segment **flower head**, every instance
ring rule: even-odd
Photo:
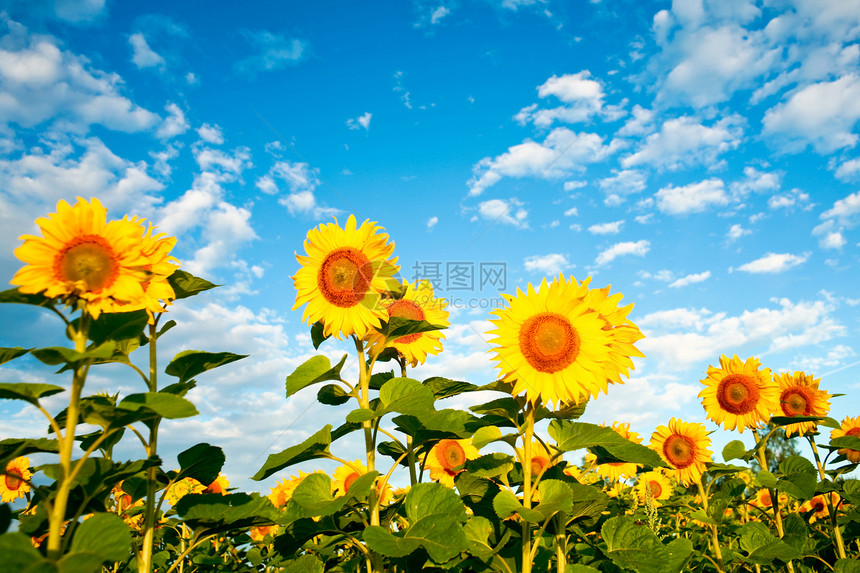
[[[207,488],[195,479],[190,477],[186,477],[177,481],[170,486],[166,493],[166,498],[170,504],[175,506],[180,499],[186,495],[191,494],[201,494]]]
[[[359,478],[369,472],[367,468],[362,464],[360,460],[356,460],[350,465],[343,465],[336,469],[333,475],[334,479],[332,486],[332,494],[340,496],[346,495],[354,482]],[[387,505],[393,498],[392,488],[386,483],[384,490],[380,491],[379,486],[380,479],[378,476],[375,481],[377,489],[377,493],[380,505]]]
[[[29,470],[29,459],[26,457],[18,457],[9,462],[6,466],[4,475],[0,476],[0,501],[5,502],[11,502],[21,498],[25,498],[27,493],[32,489],[29,482],[33,474]]]
[[[708,449],[711,444],[704,425],[699,423],[687,423],[673,417],[667,426],[659,426],[652,435],[649,447],[657,452],[671,468],[667,473],[672,476],[683,485],[687,485],[698,482],[706,468],[706,464],[711,461],[712,452]]]
[[[831,431],[831,440],[839,437],[850,436],[860,437],[860,416],[852,418],[847,416],[841,423],[840,428]],[[838,453],[845,456],[851,463],[860,463],[860,450],[845,448],[839,448]]]
[[[302,319],[309,324],[322,320],[325,336],[333,335],[340,339],[342,335],[364,337],[371,328],[378,327],[387,314],[381,303],[381,293],[390,290],[392,277],[398,270],[395,258],[391,258],[394,247],[380,227],[367,220],[359,227],[354,216],[350,215],[343,229],[335,222],[321,225],[309,231],[304,245],[307,256],[296,255],[301,267],[293,277],[297,295],[293,310],[307,303]]]
[[[709,366],[706,378],[701,381],[706,387],[699,393],[708,418],[730,430],[738,429],[741,434],[747,428],[758,428],[766,422],[777,408],[779,390],[768,368],[761,368],[758,360],[752,357],[743,362],[736,355],[730,359],[724,355],[720,357],[720,368]]]
[[[516,456],[523,468],[529,468],[532,477],[539,477],[548,469],[552,466],[552,455],[541,442],[537,440],[533,440],[530,449],[530,460],[526,460],[524,448],[516,448]]]
[[[430,478],[450,487],[454,487],[454,477],[463,469],[459,468],[468,460],[472,460],[478,457],[478,451],[471,443],[470,439],[444,439],[435,444],[426,457],[424,468],[430,471]]]
[[[634,477],[640,464],[616,462],[599,464],[594,467],[597,474],[613,482],[626,478]],[[613,422],[612,429],[622,437],[635,443],[640,444],[642,440],[636,432],[630,431],[630,423],[625,423]],[[596,460],[596,455],[590,453],[586,455],[585,461],[593,464]]]
[[[659,507],[661,501],[670,499],[673,489],[671,480],[664,472],[656,470],[640,474],[634,487],[643,503],[649,494],[652,502],[655,507]]]
[[[271,502],[275,507],[280,508],[284,507],[291,498],[294,491],[299,484],[310,474],[299,471],[299,475],[284,479],[273,487],[268,497]],[[317,470],[311,473],[324,473],[320,470]]]
[[[783,415],[789,417],[821,417],[826,416],[830,408],[829,399],[831,394],[819,389],[819,380],[802,372],[794,372],[793,374],[785,373],[774,375],[779,388],[779,405]],[[790,438],[793,434],[802,435],[816,428],[816,422],[807,421],[784,426],[786,436]]]

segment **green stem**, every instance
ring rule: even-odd
[[[720,546],[718,536],[717,526],[709,524],[707,526],[711,533],[712,541],[716,560],[715,564],[717,568],[718,572],[722,573],[723,569],[723,560]],[[702,500],[703,508],[707,516],[708,508],[708,496],[704,488],[700,478],[696,481]]]
[[[406,446],[407,456],[407,461],[409,468],[410,486],[414,486],[418,483],[417,479],[416,462],[415,453],[413,443],[413,438],[411,435],[407,435],[407,442]],[[398,355],[398,361],[401,368],[401,376],[405,378],[407,377],[406,361],[404,357]]]
[[[555,545],[556,552],[557,568],[556,566],[557,573],[564,573],[566,568],[567,543],[565,523],[566,521],[564,512],[560,512],[555,516],[556,522]]]
[[[353,335],[357,353],[359,372],[359,404],[361,408],[370,409],[370,374],[366,360],[363,341]],[[367,467],[368,471],[375,471],[375,446],[373,426],[371,419],[362,422],[365,440]],[[371,525],[379,525],[379,500],[375,488],[371,488],[369,499]]]
[[[144,532],[140,558],[138,562],[138,573],[150,573],[152,569],[152,560],[156,511],[155,498],[157,485],[156,476],[156,469],[154,466],[147,469],[146,498],[144,517]],[[149,392],[157,392],[157,323],[149,324],[149,364],[150,370],[148,382]],[[157,436],[160,419],[155,419],[149,426],[150,432],[146,451],[148,458],[153,458],[157,452]]]
[[[784,538],[784,530],[779,505],[778,490],[772,488],[768,488],[769,493],[776,526],[780,539]],[[766,438],[761,448],[756,451],[760,465],[764,471],[768,469],[766,450]],[[789,560],[786,565],[789,573],[794,573],[793,563]]]
[[[532,489],[531,478],[531,444],[534,432],[535,414],[535,408],[528,402],[525,409],[525,425],[523,437],[524,442],[522,467],[523,473],[523,489],[524,497],[523,504],[526,509],[531,508]],[[531,524],[526,520],[522,518],[522,573],[531,573],[532,568],[531,535]]]
[[[824,498],[829,511],[831,524],[833,531],[833,535],[838,555],[840,559],[847,559],[845,547],[840,528],[837,522],[836,510],[833,506],[831,496],[825,494]],[[807,436],[816,461],[822,483],[826,480],[826,473],[823,465],[816,445],[812,436]]]

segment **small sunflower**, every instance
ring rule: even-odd
[[[738,429],[741,434],[747,428],[757,428],[768,421],[772,412],[778,411],[779,388],[772,378],[770,368],[761,368],[758,359],[752,357],[743,362],[736,355],[730,359],[723,354],[720,358],[720,369],[709,365],[706,378],[701,381],[706,387],[699,393],[708,418],[730,430]]]
[[[203,493],[206,488],[205,486],[195,479],[190,477],[185,477],[178,481],[173,483],[168,489],[166,493],[166,498],[170,504],[175,506],[180,499],[186,495],[191,494],[198,494]]]
[[[311,474],[299,471],[299,475],[284,479],[273,487],[268,497],[271,502],[275,507],[280,508],[284,507],[291,498],[293,493],[296,488],[302,481],[306,477]],[[311,473],[322,473],[322,470],[317,470]]]
[[[801,505],[798,511],[801,513],[813,512],[809,519],[810,523],[820,520],[826,519],[830,514],[827,502],[826,494],[819,494],[808,500]],[[836,511],[842,502],[840,496],[835,492],[830,492],[830,502]]]
[[[756,493],[752,500],[749,502],[754,506],[762,508],[769,508],[773,506],[772,498],[770,492],[767,488],[760,488]]]
[[[779,401],[780,408],[783,415],[789,417],[804,416],[802,417],[813,416],[821,417],[826,416],[830,408],[829,400],[831,396],[825,391],[819,389],[820,380],[799,371],[792,374],[786,373],[778,374],[774,377],[780,390]],[[802,435],[816,428],[816,422],[801,422],[784,426],[786,436],[790,438],[793,434]]]
[[[860,437],[860,416],[852,418],[847,416],[841,423],[841,427],[831,431],[831,440],[839,437],[850,436]],[[860,463],[860,450],[856,450],[847,448],[839,448],[838,453],[845,456],[851,463]]]
[[[595,470],[597,474],[613,482],[632,477],[636,475],[638,467],[642,464],[628,463],[605,463],[595,465]],[[630,423],[625,423],[613,422],[612,429],[621,436],[635,443],[640,444],[642,440],[636,432],[630,431]],[[590,453],[586,455],[586,462],[594,464],[596,456]]]
[[[332,491],[333,495],[342,496],[347,494],[352,484],[360,477],[368,472],[367,468],[362,464],[360,460],[356,460],[350,465],[343,465],[336,469],[333,474]],[[387,505],[393,498],[392,488],[386,483],[385,491],[379,492],[379,484],[380,478],[376,478],[377,493],[380,505]]]
[[[392,255],[394,247],[381,227],[367,220],[358,228],[354,215],[350,215],[343,229],[335,222],[321,225],[309,231],[304,245],[307,256],[295,254],[301,267],[292,278],[297,292],[294,310],[307,303],[302,319],[309,324],[322,320],[325,335],[337,337],[355,335],[363,338],[371,328],[378,327],[387,314],[381,303],[381,293],[390,291],[392,277],[399,269]]]
[[[429,281],[423,280],[415,283],[403,282],[405,290],[401,299],[388,298],[380,302],[387,312],[388,318],[399,317],[415,320],[424,320],[434,325],[445,327],[449,326],[447,306],[447,300],[435,298],[433,287]],[[398,338],[386,345],[384,336],[375,330],[369,330],[366,340],[373,345],[371,352],[378,355],[385,347],[395,347],[412,367],[425,363],[428,354],[437,355],[442,349],[441,339],[445,337],[441,330],[435,330],[412,334]]]
[[[653,504],[656,508],[660,506],[660,502],[670,498],[673,490],[671,479],[665,473],[656,470],[641,474],[638,478],[635,489],[639,495],[640,501],[644,503],[646,498],[646,490],[649,494]]]
[[[495,337],[489,341],[497,346],[491,350],[497,355],[493,358],[505,379],[514,382],[513,394],[517,395],[525,391],[527,399],[534,403],[580,403],[602,391],[606,392],[609,381],[619,381],[622,374],[631,366],[624,345],[618,345],[617,328],[604,328],[608,321],[586,303],[589,288],[572,278],[570,283],[561,275],[551,286],[544,280],[537,291],[529,283],[526,294],[517,288],[517,296],[503,295],[510,306],[492,312],[497,318],[491,320],[495,328],[488,332]]]
[[[530,467],[530,473],[533,478],[539,477],[548,469],[552,466],[552,455],[539,440],[533,440],[530,448],[531,460],[529,461],[525,460],[525,455],[524,448],[516,448],[516,456],[523,468]]]
[[[424,468],[430,472],[430,478],[450,487],[454,487],[454,477],[462,470],[456,469],[468,460],[476,459],[479,455],[478,451],[471,443],[470,439],[444,439],[435,444],[426,457]]]
[[[0,477],[0,502],[12,502],[20,498],[25,498],[27,493],[32,489],[29,482],[33,474],[29,470],[29,459],[26,457],[18,457],[9,462],[6,466],[4,475]]]
[[[249,531],[249,535],[254,542],[260,543],[264,541],[267,536],[273,536],[279,532],[279,525],[275,524],[275,525],[252,527]]]
[[[202,493],[227,495],[227,488],[229,488],[229,483],[228,479],[224,476],[219,474],[217,478],[211,483],[203,489]]]
[[[144,293],[142,285],[148,277],[144,267],[150,262],[141,250],[142,240],[140,225],[128,220],[106,222],[106,210],[95,197],[89,202],[79,197],[74,207],[61,200],[57,206],[57,212],[36,220],[36,224],[41,228],[42,236],[24,235],[19,238],[25,242],[15,250],[16,257],[27,264],[14,275],[10,283],[19,287],[19,292],[31,294],[42,293],[48,298],[62,297],[69,302],[79,299],[85,301],[88,312],[96,319],[100,313],[121,311],[120,306],[140,301]]]
[[[680,483],[685,486],[699,481],[706,468],[706,464],[711,461],[712,452],[708,449],[711,443],[704,425],[699,423],[687,423],[673,417],[667,426],[659,426],[652,435],[649,447],[657,452],[669,465],[672,469],[667,472]]]

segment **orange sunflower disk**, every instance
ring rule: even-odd
[[[371,328],[378,327],[387,314],[381,303],[381,294],[397,287],[398,283],[391,278],[399,269],[396,258],[391,258],[394,247],[381,227],[367,220],[358,227],[354,216],[350,215],[343,229],[334,221],[309,230],[304,245],[307,256],[295,254],[301,267],[292,278],[297,292],[294,310],[307,303],[302,319],[309,325],[322,320],[325,335],[338,337],[354,335],[363,338]]]
[[[730,430],[737,429],[741,433],[747,428],[756,428],[762,426],[769,420],[772,413],[778,411],[778,402],[779,390],[772,378],[770,368],[761,368],[758,359],[752,357],[743,362],[735,355],[731,360],[723,354],[720,358],[720,368],[709,366],[706,378],[701,381],[706,387],[699,393],[708,418]]]
[[[454,478],[461,470],[454,469],[462,465],[468,460],[476,459],[479,455],[478,451],[471,443],[471,439],[443,439],[434,446],[426,457],[424,468],[430,471],[430,478],[450,487],[454,487]]]
[[[29,470],[29,459],[26,457],[18,457],[8,463],[5,469],[5,475],[0,476],[0,502],[11,502],[17,499],[26,497],[27,492],[31,490],[30,484],[28,483],[32,476]]]
[[[657,452],[669,465],[671,469],[666,472],[683,485],[687,485],[698,482],[706,468],[706,464],[711,461],[712,452],[708,449],[711,444],[704,425],[699,423],[687,423],[673,417],[667,426],[659,426],[652,435],[649,447]]]
[[[850,436],[860,437],[860,416],[852,418],[847,416],[841,423],[841,427],[831,431],[831,440],[839,437]],[[851,463],[860,463],[860,450],[856,450],[847,448],[839,448],[838,453],[845,456]]]
[[[789,417],[825,417],[830,409],[829,399],[831,394],[819,389],[819,380],[802,372],[795,372],[792,374],[784,373],[774,376],[780,390],[779,404],[782,415]],[[801,435],[816,428],[816,422],[807,421],[784,426],[786,436]]]

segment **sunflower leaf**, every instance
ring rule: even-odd
[[[59,442],[55,439],[40,438],[36,439],[11,438],[0,441],[0,466],[5,467],[8,461],[18,457],[40,452],[55,453],[59,453]]]
[[[62,364],[67,367],[72,368],[84,361],[89,360],[102,360],[112,358],[117,345],[115,341],[107,341],[85,352],[79,352],[73,349],[65,347],[52,347],[35,349],[30,351],[32,355],[45,364],[53,366]]]
[[[95,563],[99,564],[103,561],[123,561],[129,553],[131,548],[131,533],[129,528],[118,515],[107,513],[97,513],[81,523],[76,530],[71,545],[71,553],[81,552],[94,554],[97,558]]]
[[[49,384],[27,383],[0,383],[0,399],[12,399],[23,400],[35,405],[39,398],[53,395],[66,390],[59,386]]]
[[[276,454],[270,454],[262,468],[251,479],[259,481],[268,477],[278,471],[289,466],[308,460],[324,457],[328,452],[328,448],[331,443],[331,425],[327,425],[301,443],[293,446]]]
[[[2,364],[24,355],[28,353],[34,349],[26,349],[19,347],[7,348],[9,347],[2,347],[0,350],[0,364]]]
[[[786,416],[774,416],[770,419],[770,423],[777,427],[806,422],[813,422],[819,425],[832,428],[839,428],[840,424],[834,419],[830,417],[822,416],[818,417],[814,416],[796,416],[792,417]]]
[[[416,380],[408,378],[392,378],[380,388],[379,397],[387,412],[397,412],[403,414],[419,416],[434,411],[434,396],[432,390]]]
[[[394,316],[387,322],[383,320],[377,330],[390,342],[405,336],[431,331],[446,329],[446,326],[434,325],[424,320],[416,320]]]
[[[312,344],[313,344],[315,351],[327,339],[331,338],[331,335],[324,335],[324,325],[321,321],[317,321],[312,325],[310,333],[311,333]]]
[[[841,449],[845,448],[860,451],[860,437],[851,435],[847,435],[832,439],[829,445],[832,450],[837,448]]]
[[[185,271],[179,270],[175,270],[167,279],[174,291],[176,300],[187,298],[219,286]]]
[[[526,509],[512,492],[508,490],[502,490],[493,498],[493,507],[497,516],[501,519],[505,519],[516,512],[525,520],[534,523],[541,523],[544,519],[543,514],[533,509]]]
[[[321,403],[334,406],[345,404],[350,400],[351,396],[340,386],[336,384],[327,384],[318,391],[317,400]]]
[[[722,451],[722,455],[725,462],[735,459],[742,459],[746,453],[746,448],[743,442],[739,440],[733,440],[724,447]]]
[[[204,485],[210,484],[216,480],[222,468],[226,458],[221,448],[205,443],[200,443],[178,454],[177,459],[181,469],[175,479],[178,480],[187,476],[195,479]]]
[[[467,382],[452,380],[442,377],[432,377],[421,382],[426,386],[430,388],[436,399],[440,399],[454,396],[466,392],[472,392],[478,390],[478,386]]]
[[[91,341],[98,346],[110,340],[117,341],[132,339],[138,340],[143,332],[147,324],[148,316],[145,310],[131,312],[115,313],[103,313],[90,324],[88,335]]]
[[[218,367],[247,357],[249,355],[240,355],[227,352],[214,353],[192,350],[187,350],[177,354],[166,368],[165,372],[170,375],[178,377],[180,382],[185,382],[204,372]]]
[[[0,291],[0,303],[13,303],[24,304],[47,307],[52,307],[56,304],[54,299],[46,297],[42,294],[25,294],[20,292],[18,288],[14,288],[3,291]]]
[[[606,521],[600,530],[607,545],[606,554],[614,564],[622,568],[629,568],[642,573],[663,573],[669,556],[667,549],[647,525],[638,525],[631,519],[621,516],[615,516]]]
[[[514,467],[514,458],[508,454],[500,453],[490,453],[482,456],[474,460],[467,460],[465,463],[466,470],[471,474],[477,477],[491,478],[502,475],[507,475]]]
[[[333,368],[328,357],[321,355],[314,356],[309,359],[298,367],[293,373],[287,376],[286,381],[286,397],[291,396],[300,390],[313,384],[321,382],[340,379],[340,372],[346,361],[348,355],[344,354],[340,361]]]
[[[635,443],[623,437],[612,429],[592,424],[567,420],[553,420],[549,426],[549,435],[558,442],[558,448],[564,451],[572,451],[584,448],[602,448],[611,456],[622,462],[642,464],[649,467],[665,467],[666,465],[657,453],[644,445]]]
[[[180,396],[173,394],[152,392],[127,395],[117,406],[118,409],[134,412],[142,410],[148,410],[161,417],[169,419],[185,418],[194,416],[199,413],[193,403]]]

